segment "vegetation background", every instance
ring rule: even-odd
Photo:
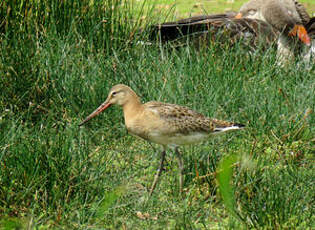
[[[5,229],[229,229],[239,228],[288,229],[310,229],[314,227],[314,146],[315,68],[298,62],[282,67],[276,64],[275,50],[260,51],[250,54],[239,46],[211,44],[206,48],[197,50],[189,46],[174,50],[170,44],[162,48],[160,44],[144,45],[147,35],[142,28],[154,23],[206,12],[212,13],[238,9],[244,1],[158,1],[153,3],[148,1],[92,0],[69,1],[37,0],[24,1],[2,0],[0,7],[0,228]],[[120,109],[113,107],[80,129],[77,124],[106,99],[108,90],[116,83],[123,83],[132,87],[144,101],[157,100],[189,106],[209,116],[244,123],[247,127],[244,131],[231,133],[214,138],[203,144],[182,149],[185,162],[185,191],[182,197],[178,192],[177,165],[171,152],[167,156],[167,165],[155,193],[149,200],[147,190],[153,179],[159,156],[157,147],[127,134]],[[303,1],[312,14],[315,4],[311,1]]]
[[[169,9],[173,9],[172,16],[179,18],[187,17],[192,16],[203,14],[208,14],[221,13],[227,11],[238,11],[240,8],[247,0],[156,0],[149,3],[155,5],[155,11],[160,11],[158,10],[164,11]],[[299,2],[303,3],[310,15],[315,14],[315,5],[314,1],[310,0],[300,0]],[[141,3],[145,2],[147,0],[136,0],[136,2]]]

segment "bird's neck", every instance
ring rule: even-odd
[[[288,30],[287,26],[291,27],[292,26],[293,27],[296,22],[300,20],[297,18],[295,6],[293,2],[289,1],[266,1],[265,5],[262,9],[262,14],[267,22],[281,32],[288,32],[290,31],[285,31],[283,30]],[[291,11],[291,14],[288,12]]]
[[[126,121],[133,118],[142,111],[142,104],[139,97],[134,93],[135,94],[132,94],[127,102],[123,105],[123,109],[125,121]]]

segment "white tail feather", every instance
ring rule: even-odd
[[[214,129],[214,132],[219,133],[228,131],[232,130],[236,130],[244,128],[245,127],[235,126],[231,126],[229,127],[224,127],[220,128],[218,127]]]

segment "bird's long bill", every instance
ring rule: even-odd
[[[237,19],[243,18],[241,17],[243,16],[242,13],[238,13],[235,17]]]
[[[304,44],[309,45],[310,45],[311,41],[311,40],[304,26],[300,25],[295,25],[294,27],[289,33],[290,36],[298,36],[298,37]]]
[[[87,118],[78,125],[81,126],[88,121],[99,114],[100,113],[112,105],[106,101],[102,104],[94,111],[87,117],[85,117]]]

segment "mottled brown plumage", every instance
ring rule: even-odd
[[[123,110],[126,128],[132,134],[154,143],[162,145],[164,149],[162,153],[162,157],[159,169],[151,188],[150,194],[153,192],[162,169],[165,156],[166,147],[174,148],[179,161],[180,173],[180,187],[182,190],[182,180],[183,160],[178,150],[178,146],[197,143],[207,139],[210,135],[232,130],[244,128],[244,125],[209,118],[186,107],[173,104],[152,101],[144,104],[141,103],[140,99],[131,88],[122,84],[112,87],[105,102],[86,118],[80,125],[81,125],[100,113],[111,105],[116,104],[122,106]]]
[[[188,134],[192,132],[199,132],[203,133],[208,134],[215,132],[216,128],[228,127],[233,125],[233,123],[209,118],[201,114],[186,107],[173,104],[164,103],[158,102],[149,102],[145,104],[144,103],[144,107],[157,111],[160,117],[168,126],[168,127],[172,129],[169,133],[172,135],[178,133],[184,134]]]

